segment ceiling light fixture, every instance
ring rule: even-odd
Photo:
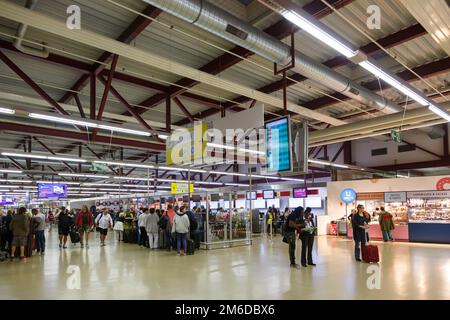
[[[102,179],[109,179],[110,177],[111,176],[102,175],[84,174],[66,173],[59,173],[58,175],[60,176],[75,177],[95,178]]]
[[[10,173],[15,174],[13,173],[19,174],[24,172],[20,170],[14,170],[4,169],[0,169],[0,173]]]
[[[281,13],[285,18],[325,44],[331,47],[338,52],[342,54],[348,58],[351,58],[357,55],[357,51],[344,44],[333,36],[328,33],[322,28],[311,21],[312,18],[306,17],[306,14],[291,10],[283,10]]]
[[[384,81],[403,93],[423,106],[426,106],[430,104],[426,99],[419,94],[415,92],[389,74],[382,70],[371,62],[366,60],[359,63],[359,65],[368,71]]]
[[[445,110],[435,105],[431,104],[430,103],[429,108],[428,106],[429,110],[446,120],[450,122],[450,114]]]
[[[94,161],[94,163],[104,164],[109,165],[119,166],[132,167],[140,168],[153,169],[156,167],[152,165],[147,165],[132,163],[121,162],[107,161]]]
[[[11,114],[11,115],[15,114],[15,110],[7,108],[0,107],[0,113],[7,114]]]
[[[50,156],[33,154],[19,153],[5,152],[0,153],[4,156],[14,157],[25,158],[37,159],[50,160],[54,160],[72,162],[78,162],[82,163],[87,162],[86,160],[78,158],[71,158],[55,156]]]
[[[223,172],[217,171],[209,171],[210,174],[226,175],[231,176],[247,176],[246,174],[238,173]]]

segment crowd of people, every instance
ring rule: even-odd
[[[12,260],[16,257],[22,259],[31,256],[34,249],[37,254],[44,255],[46,246],[45,231],[47,225],[58,224],[59,248],[66,249],[69,236],[73,244],[80,243],[81,248],[88,248],[90,233],[95,230],[100,233],[100,246],[105,246],[108,231],[114,231],[118,242],[136,243],[140,247],[145,247],[153,250],[157,249],[168,250],[176,249],[178,255],[184,255],[200,247],[200,240],[197,236],[199,227],[197,216],[205,214],[206,210],[202,207],[195,207],[191,210],[185,206],[173,206],[169,204],[167,210],[151,208],[125,210],[121,208],[117,211],[106,209],[98,210],[94,207],[83,206],[81,209],[71,210],[62,207],[53,214],[51,211],[46,215],[33,208],[30,214],[25,207],[20,207],[17,211],[9,210],[5,214],[0,211],[0,250],[8,252]],[[293,212],[287,207],[281,215],[276,207],[270,207],[266,215],[266,222],[270,233],[276,222],[280,224],[284,242],[289,245],[289,255],[291,268],[301,268],[296,262],[295,254],[297,237],[301,240],[301,263],[302,267],[314,266],[312,255],[316,225],[314,216],[309,208],[298,207]],[[349,218],[355,244],[355,259],[360,262],[364,255],[364,249],[369,240],[368,225],[373,217],[364,210],[363,205],[359,205]],[[377,216],[383,235],[384,241],[393,241],[392,232],[394,228],[393,216],[382,207]]]

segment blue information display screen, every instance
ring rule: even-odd
[[[0,197],[0,205],[13,205],[15,204],[14,199],[13,197],[1,196]]]
[[[290,171],[292,166],[291,159],[290,142],[289,117],[285,117],[265,123],[266,133],[266,144],[267,170],[272,172],[279,171]]]
[[[38,186],[38,197],[41,198],[63,198],[67,196],[67,188],[66,184],[56,183],[55,184],[49,183],[39,183]]]

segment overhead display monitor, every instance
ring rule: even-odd
[[[316,208],[322,208],[322,201],[321,197],[308,197],[304,199],[304,203],[305,207]]]
[[[66,184],[58,183],[38,183],[38,198],[44,198],[48,199],[55,198],[63,198],[67,197],[67,186]]]
[[[267,172],[275,172],[292,171],[292,157],[290,145],[291,134],[290,133],[290,118],[288,116],[269,121],[265,123],[266,135],[266,153],[267,163],[265,167]]]
[[[0,205],[13,205],[15,204],[14,199],[14,197],[2,196],[0,196]]]
[[[210,209],[218,209],[219,205],[219,202],[215,201],[214,202],[210,202]]]
[[[201,200],[201,196],[199,195],[192,195],[192,201],[195,202],[200,202]]]
[[[299,187],[301,188],[294,188],[293,191],[293,197],[296,198],[306,198],[307,196],[307,188],[303,187]]]
[[[189,196],[183,196],[183,201],[184,203],[188,203],[189,201]]]
[[[275,198],[275,194],[274,190],[263,190],[263,199],[273,199]]]
[[[218,194],[211,194],[211,201],[219,201],[220,199],[220,195]]]
[[[249,200],[255,200],[257,199],[257,195],[256,191],[251,191],[253,192],[247,191],[246,195],[246,199]]]
[[[238,200],[236,200],[235,203],[235,207],[239,209],[240,208],[246,208],[246,200],[240,199]]]

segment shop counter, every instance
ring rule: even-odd
[[[395,241],[409,241],[409,232],[408,225],[395,225],[395,229],[391,232],[393,237]],[[379,225],[380,224],[369,224],[369,239],[376,240],[383,240],[383,237],[381,229]],[[353,230],[352,228],[348,228],[347,233],[348,238],[353,238]]]
[[[409,238],[411,242],[416,242],[439,243],[450,243],[450,223],[409,223]]]

